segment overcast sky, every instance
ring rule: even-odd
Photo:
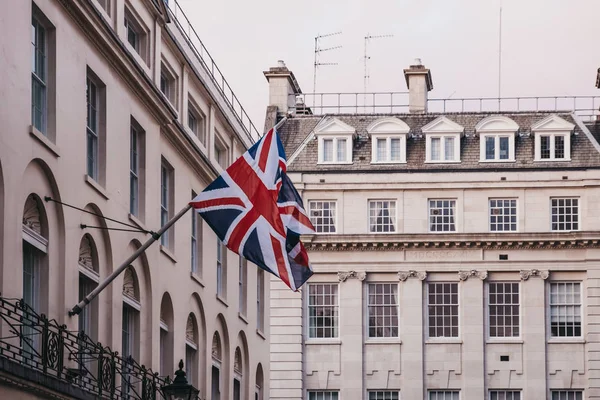
[[[342,45],[342,49],[321,53],[320,62],[338,62],[337,66],[320,67],[317,74],[317,92],[362,92],[364,40],[365,35],[393,35],[393,37],[373,40],[369,43],[369,82],[367,91],[407,91],[402,71],[418,57],[431,70],[434,88],[429,97],[441,98],[480,97],[498,97],[498,37],[500,0],[304,0],[300,1],[234,0],[178,0],[257,127],[262,128],[268,97],[268,84],[262,73],[281,59],[295,73],[303,92],[313,92],[314,36],[341,31],[341,35],[321,40],[321,48]],[[502,96],[600,95],[600,89],[595,88],[596,71],[600,64],[600,0],[502,0]]]

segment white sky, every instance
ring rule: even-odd
[[[367,91],[407,91],[402,71],[418,57],[431,70],[434,88],[429,97],[498,97],[498,28],[499,8],[502,1],[502,96],[600,95],[600,89],[595,88],[596,71],[600,64],[600,0],[303,0],[298,1],[238,0],[178,0],[193,24],[196,30],[257,127],[262,130],[268,97],[268,84],[262,73],[282,58],[295,74],[304,93],[313,91],[314,39],[315,35],[343,31],[342,35],[321,40],[321,48],[342,45],[342,49],[322,53],[320,62],[336,62],[340,65],[320,67],[317,77],[317,92],[362,92],[364,39],[366,35],[392,34],[392,38],[374,40],[369,43],[369,62],[370,78]]]

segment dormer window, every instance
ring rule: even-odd
[[[575,125],[555,115],[552,115],[533,125],[531,129],[535,137],[535,161],[570,161],[571,134]]]
[[[406,163],[406,138],[410,129],[408,125],[402,121],[396,118],[384,118],[374,122],[366,129],[371,137],[372,152],[371,163]]]
[[[460,139],[464,131],[464,127],[452,121],[446,117],[442,116],[434,120],[421,129],[426,138],[426,162],[434,163],[460,162]]]
[[[315,129],[315,135],[318,140],[318,164],[347,164],[352,163],[352,141],[355,129],[336,118],[329,118],[322,121]]]
[[[519,127],[512,119],[502,116],[492,116],[483,119],[475,126],[475,132],[480,136],[480,162],[510,162],[515,161],[515,136]]]

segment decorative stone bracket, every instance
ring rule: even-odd
[[[428,273],[424,271],[420,271],[410,270],[408,271],[402,271],[398,272],[398,279],[401,281],[405,281],[409,278],[417,278],[422,281],[426,279]]]
[[[364,281],[366,278],[366,272],[346,271],[342,271],[344,272],[338,272],[338,276],[339,282],[345,282],[347,279],[352,278],[358,279],[360,281]]]
[[[533,276],[537,276],[543,279],[544,280],[548,278],[549,276],[549,271],[547,270],[543,270],[534,269],[530,270],[521,270],[520,273],[521,280],[525,281],[529,279],[529,278]]]
[[[485,280],[488,276],[488,272],[484,270],[485,271],[479,271],[472,269],[474,270],[464,271],[458,271],[459,278],[461,281],[465,281],[471,277],[477,277],[481,279],[481,280]]]

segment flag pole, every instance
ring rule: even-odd
[[[69,316],[78,315],[82,310],[88,304],[107,286],[149,247],[160,238],[163,233],[167,230],[187,212],[191,209],[192,206],[188,204],[177,214],[172,218],[162,227],[156,232],[152,234],[152,237],[145,242],[141,247],[132,254],[115,270],[90,293],[69,311]]]

